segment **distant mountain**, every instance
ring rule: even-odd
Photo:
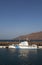
[[[25,35],[20,36],[15,38],[15,40],[27,40],[25,39],[30,40],[42,40],[42,30],[41,32],[37,32]]]

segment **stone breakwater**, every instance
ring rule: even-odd
[[[18,42],[0,42],[0,48],[8,48],[10,44],[11,45],[14,44],[15,45],[20,43]]]
[[[0,46],[7,46],[13,44],[19,44],[19,42],[0,42]]]
[[[0,48],[8,48],[8,46],[0,46]]]
[[[11,44],[16,44],[14,45],[21,43],[19,42],[0,42],[0,46],[5,45],[3,46],[7,46]],[[28,41],[29,45],[36,44],[38,46],[42,46],[42,42],[31,42],[33,41],[29,42]]]

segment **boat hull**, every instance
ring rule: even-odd
[[[19,49],[37,49],[37,47],[18,47],[20,48],[16,48]]]
[[[15,46],[10,46],[7,48],[15,48]]]

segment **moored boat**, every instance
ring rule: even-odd
[[[37,49],[37,45],[34,44],[30,46],[28,42],[27,41],[23,41],[25,42],[21,42],[19,45],[19,48],[22,49]]]
[[[14,44],[10,45],[9,44],[8,48],[15,48]]]

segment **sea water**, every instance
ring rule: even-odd
[[[25,50],[21,49],[23,50],[18,49],[2,49],[4,48],[0,49],[0,65],[42,65],[42,49],[38,49],[32,50],[28,49],[30,50],[27,49],[26,50],[24,49]]]

